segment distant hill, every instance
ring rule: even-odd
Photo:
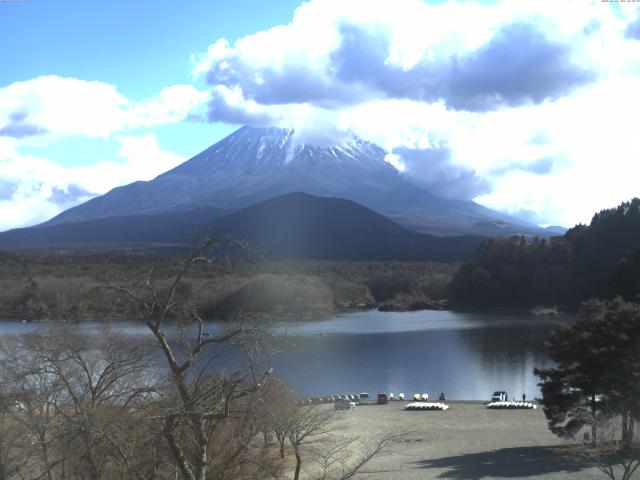
[[[239,238],[243,238],[264,249],[270,257],[283,258],[304,258],[315,259],[322,258],[358,260],[362,259],[395,260],[458,260],[468,257],[480,243],[480,237],[438,237],[412,232],[383,216],[350,200],[335,198],[321,198],[302,193],[291,193],[260,203],[224,217],[213,223],[216,230]]]
[[[45,224],[51,226],[108,217],[159,214],[176,209],[189,210],[201,207],[211,207],[227,211],[235,211],[287,193],[302,192],[318,196],[349,199],[381,213],[411,230],[445,236],[465,234],[492,236],[519,234],[546,237],[550,233],[539,227],[510,216],[493,211],[471,201],[439,198],[400,173],[385,160],[386,151],[374,144],[358,138],[352,138],[336,145],[314,145],[299,143],[291,130],[245,126],[177,167],[147,182],[140,181],[114,189],[106,194],[63,212]]]
[[[409,231],[391,220],[355,202],[343,199],[318,197],[302,193],[290,193],[249,207],[222,217],[220,210],[205,208],[158,214],[118,216],[15,230],[0,234],[0,248],[133,248],[176,247],[189,250],[198,233],[212,233],[232,236],[249,242],[252,248],[262,250],[268,258],[294,259],[403,260],[461,260],[468,257],[479,245],[481,238],[468,236],[443,238]]]
[[[545,230],[555,236],[560,235],[564,235],[567,231],[568,230],[566,227],[558,226],[549,226],[545,227]]]

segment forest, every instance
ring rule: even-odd
[[[215,263],[196,266],[183,287],[194,307],[208,319],[226,319],[239,316],[276,314],[281,319],[292,317],[296,319],[328,315],[360,309],[413,310],[424,308],[440,308],[446,303],[447,289],[459,265],[452,263],[425,262],[309,261],[267,261],[260,259],[219,257]],[[50,253],[2,252],[0,256],[0,318],[33,321],[67,321],[132,319],[134,311],[107,287],[150,276],[162,283],[179,264],[184,257],[167,255],[154,255],[118,252],[68,252]]]
[[[601,211],[594,215],[589,225],[578,225],[567,231],[565,235],[548,239],[528,239],[522,236],[486,240],[470,260],[459,269],[450,287],[449,294],[450,304],[455,308],[496,308],[519,309],[537,306],[558,306],[569,309],[575,309],[581,301],[594,297],[612,298],[618,295],[628,301],[636,300],[640,291],[640,199],[635,198],[614,208]]]

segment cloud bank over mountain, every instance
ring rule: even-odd
[[[473,50],[455,52],[441,58],[422,57],[412,66],[403,65],[401,57],[396,61],[390,60],[394,50],[392,26],[366,25],[344,20],[336,26],[338,42],[320,61],[320,68],[298,52],[284,49],[274,63],[260,64],[238,44],[233,47],[222,41],[214,45],[205,64],[198,67],[206,72],[207,82],[215,87],[224,87],[230,91],[241,91],[244,97],[261,105],[295,104],[304,103],[326,108],[356,104],[373,99],[406,99],[430,103],[441,101],[450,108],[457,110],[480,111],[496,110],[501,107],[534,104],[566,95],[576,88],[593,80],[595,73],[572,63],[572,47],[568,43],[551,39],[535,25],[528,23],[511,23],[500,27],[484,44]],[[210,115],[223,117],[226,112],[215,110],[219,104],[216,100],[210,107]]]
[[[619,178],[619,171],[639,168],[632,165],[640,152],[628,123],[639,103],[631,92],[640,88],[640,42],[635,41],[638,9],[624,4],[613,8],[598,1],[561,3],[550,1],[476,3],[472,2],[450,2],[434,5],[418,0],[402,0],[397,2],[317,0],[300,5],[290,22],[231,41],[222,38],[213,43],[204,55],[194,56],[194,74],[205,81],[211,93],[208,109],[208,120],[303,128],[310,137],[313,129],[352,132],[381,144],[394,154],[388,158],[419,183],[429,185],[439,194],[475,198],[487,206],[512,212],[529,211],[544,222],[565,224],[588,220],[590,213],[604,205],[615,204],[638,193],[633,183]],[[602,117],[622,125],[621,131],[602,127]],[[617,182],[617,189],[601,189],[602,182]],[[607,156],[607,172],[601,168],[603,156]]]

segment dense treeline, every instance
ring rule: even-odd
[[[247,313],[292,315],[296,317],[311,315],[323,315],[356,309],[383,307],[390,309],[417,309],[439,304],[446,298],[448,286],[459,265],[433,262],[350,262],[329,261],[269,262],[244,260],[221,261],[206,268],[197,267],[183,287],[194,305],[205,317],[218,318]],[[103,287],[145,277],[153,266],[152,276],[157,279],[165,278],[179,263],[179,257],[115,253],[89,254],[68,253],[48,254],[0,253],[0,318],[35,320],[92,320],[130,319],[134,313],[126,302]]]
[[[539,305],[553,305],[576,306],[580,301],[592,297],[610,297],[621,294],[626,300],[635,300],[640,290],[640,199],[636,198],[615,208],[601,211],[594,216],[589,226],[579,225],[569,230],[561,237],[528,240],[521,236],[488,240],[484,242],[473,258],[462,266],[451,285],[450,300],[454,306],[482,308],[494,307],[517,308]]]

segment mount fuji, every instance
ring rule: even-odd
[[[471,201],[439,198],[412,181],[385,160],[386,151],[372,143],[356,138],[332,146],[318,146],[298,143],[292,130],[244,126],[186,162],[150,181],[139,181],[113,190],[62,213],[37,228],[114,217],[142,215],[172,214],[205,208],[216,209],[217,217],[287,193],[303,192],[316,196],[348,199],[384,215],[405,227],[418,232],[442,236],[459,235],[475,235],[492,236],[517,234],[549,236],[549,232],[537,226],[489,209]]]

